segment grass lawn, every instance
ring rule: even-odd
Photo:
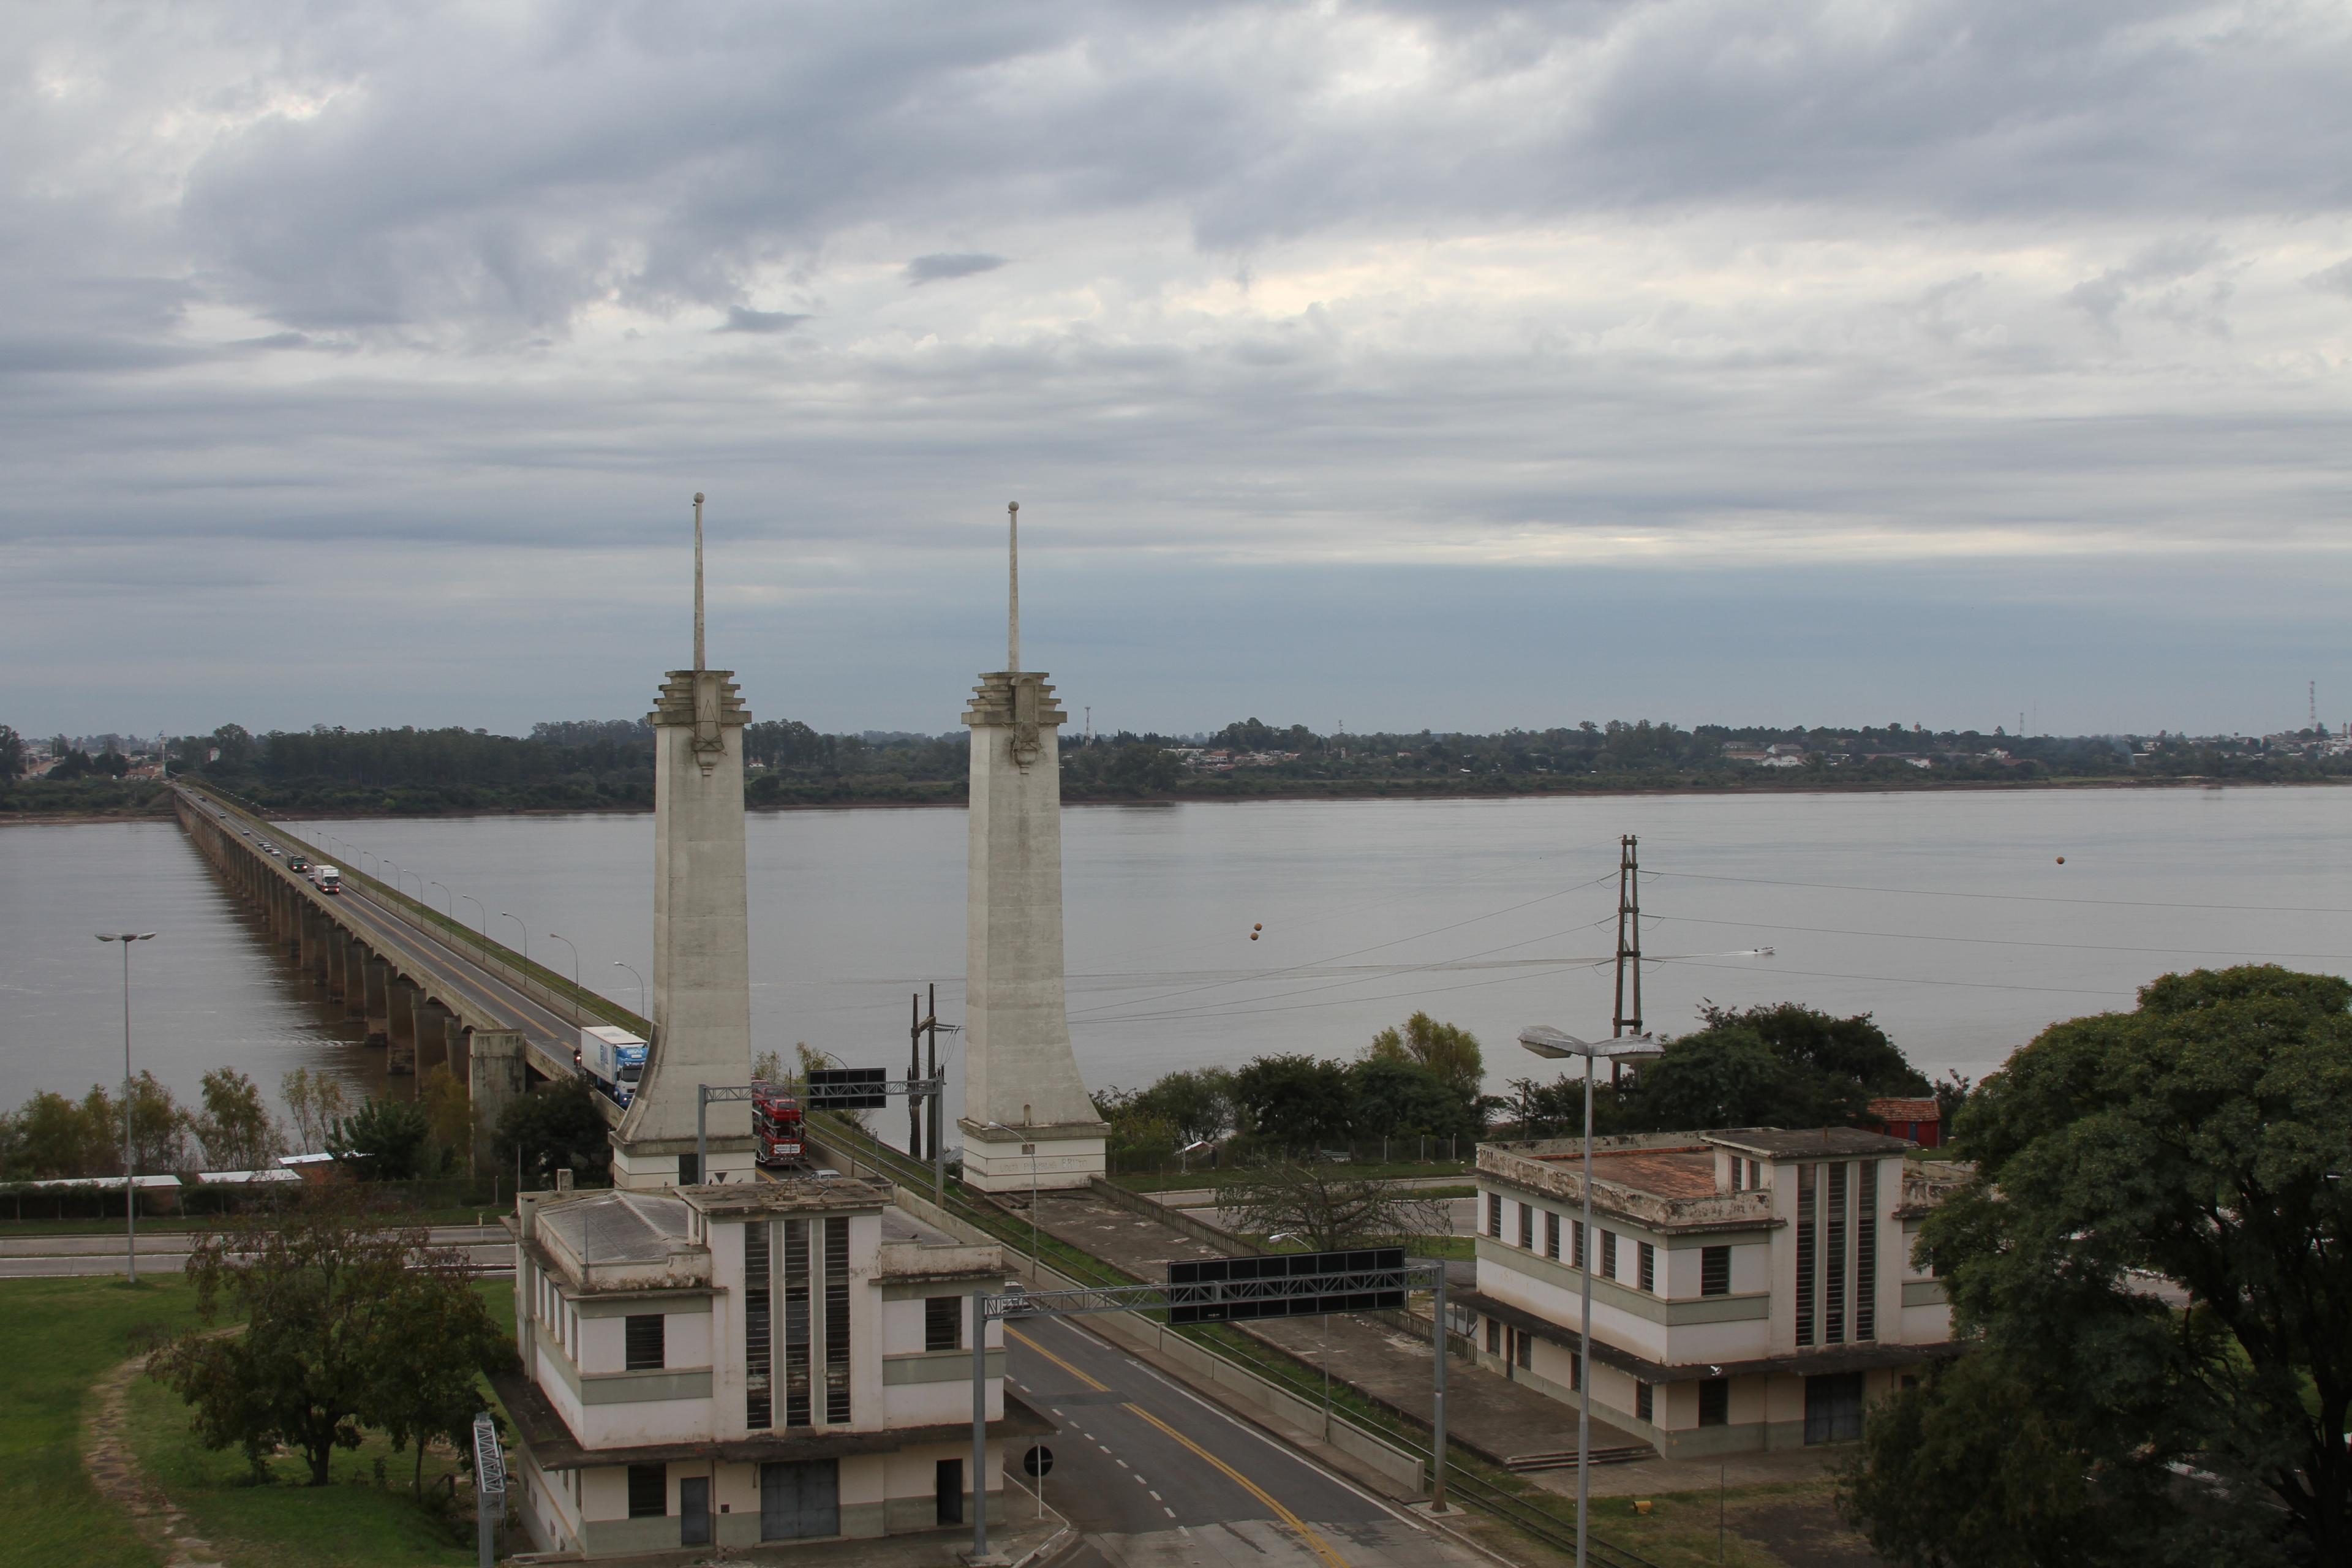
[[[334,1453],[329,1487],[310,1488],[307,1465],[296,1456],[273,1458],[268,1483],[257,1483],[241,1450],[207,1451],[189,1431],[187,1407],[162,1384],[143,1378],[132,1386],[130,1398],[130,1439],[143,1468],[189,1516],[189,1527],[233,1563],[257,1568],[463,1568],[475,1561],[470,1493],[453,1530],[433,1520],[411,1500],[415,1451],[394,1452],[388,1441],[371,1434],[360,1448]],[[496,1321],[511,1324],[512,1284],[485,1281],[477,1286]],[[427,1452],[423,1468],[428,1489],[460,1468],[454,1455]]]
[[[81,1436],[84,1397],[93,1382],[131,1353],[128,1336],[142,1324],[174,1330],[194,1321],[194,1293],[176,1279],[131,1286],[111,1279],[15,1279],[0,1283],[0,1311],[8,1324],[6,1370],[0,1373],[0,1513],[8,1520],[5,1556],[10,1561],[58,1568],[147,1568],[157,1561],[129,1524],[96,1490],[83,1467]]]

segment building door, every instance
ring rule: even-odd
[[[709,1544],[711,1541],[709,1504],[709,1477],[689,1477],[680,1479],[681,1545]]]
[[[837,1460],[796,1463],[766,1463],[761,1467],[761,1540],[768,1541],[838,1535]]]
[[[963,1461],[959,1458],[936,1460],[935,1475],[936,1504],[935,1522],[940,1525],[959,1525],[964,1522],[963,1508],[964,1502]]]
[[[1811,1376],[1806,1379],[1806,1405],[1804,1440],[1807,1445],[1858,1441],[1862,1436],[1864,1414],[1863,1375],[1858,1373]]]

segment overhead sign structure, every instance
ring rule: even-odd
[[[1167,1293],[1171,1325],[1404,1309],[1411,1277],[1402,1247],[1389,1247],[1168,1263]]]
[[[882,1109],[887,1106],[889,1076],[887,1068],[811,1069],[806,1079],[808,1104],[814,1110],[845,1110]]]
[[[478,1557],[479,1568],[491,1568],[496,1555],[497,1530],[504,1513],[507,1476],[495,1420],[488,1411],[478,1414],[472,1427],[478,1522]]]

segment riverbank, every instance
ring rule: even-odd
[[[2261,790],[2352,787],[2352,776],[2269,780],[2242,778],[2092,776],[2023,780],[1853,778],[1810,773],[1801,778],[1714,779],[1646,784],[1622,779],[1438,785],[1425,780],[1282,781],[1235,788],[1218,779],[1171,791],[1123,793],[1076,791],[1065,795],[1065,805],[1171,805],[1209,803],[1466,801],[1558,798],[1744,797],[1824,795],[2005,795],[2083,791]],[[428,805],[412,799],[387,805],[302,798],[236,797],[273,816],[342,820],[412,820],[431,818],[626,816],[649,815],[649,803],[503,804],[469,798]],[[849,809],[961,810],[965,804],[961,789],[943,787],[927,796],[908,795],[902,786],[869,795],[847,780],[840,790],[814,798],[747,800],[746,811],[753,816]],[[124,787],[144,793],[109,808],[82,801],[56,809],[0,807],[0,826],[21,824],[72,825],[161,820],[171,816],[169,795],[150,782]]]

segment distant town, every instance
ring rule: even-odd
[[[1059,754],[1066,802],[1506,795],[1588,792],[1966,788],[2219,783],[2315,783],[2352,778],[2352,735],[2321,722],[2272,733],[2059,735],[1927,729],[1920,725],[1789,728],[1617,721],[1491,733],[1317,731],[1245,719],[1208,732],[1179,734],[1069,727]],[[145,737],[110,733],[30,739],[0,726],[0,815],[138,815],[166,811],[163,775],[198,775],[271,809],[415,815],[482,810],[650,810],[653,799],[653,731],[641,720],[542,721],[523,737],[457,728],[353,730],[323,726],[257,734],[229,723],[203,735]],[[803,805],[960,804],[967,793],[967,736],[886,731],[828,734],[790,720],[755,722],[747,728],[746,804],[754,809]]]

